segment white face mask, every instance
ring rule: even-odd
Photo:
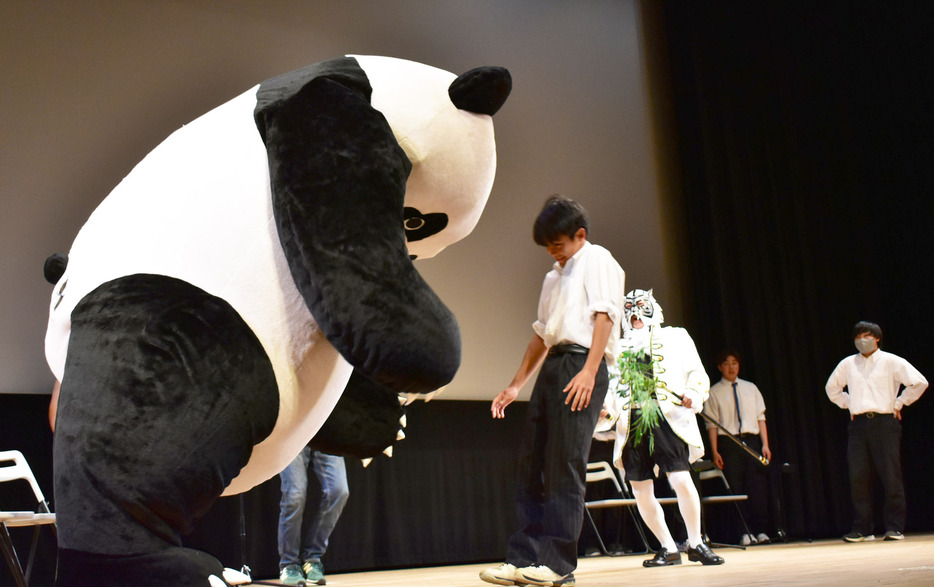
[[[648,290],[635,289],[626,294],[624,306],[624,316],[626,325],[631,325],[633,316],[642,321],[646,329],[655,326],[660,326],[664,320],[661,306],[657,302],[654,297],[652,289]]]
[[[861,354],[868,354],[876,350],[877,346],[877,342],[874,338],[866,337],[858,338],[853,341],[856,347]]]

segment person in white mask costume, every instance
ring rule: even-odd
[[[684,328],[662,327],[663,313],[651,290],[637,290],[627,293],[624,307],[626,329],[620,345],[618,380],[611,380],[605,408],[611,418],[616,420],[616,438],[614,448],[614,462],[630,484],[641,516],[661,545],[654,557],[643,562],[645,567],[658,567],[681,564],[681,555],[665,521],[663,510],[655,496],[654,481],[656,475],[665,474],[676,495],[680,512],[684,520],[688,537],[688,560],[706,565],[723,565],[724,559],[712,551],[702,540],[699,497],[690,472],[691,464],[704,454],[703,441],[696,417],[708,397],[709,380],[692,339]]]

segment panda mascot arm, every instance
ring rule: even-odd
[[[293,279],[320,327],[329,340],[356,369],[333,412],[314,442],[316,449],[370,458],[394,442],[402,409],[396,399],[399,393],[426,393],[447,384],[459,364],[460,340],[455,319],[415,271],[405,245],[403,208],[406,181],[412,166],[381,113],[370,106],[371,85],[354,58],[328,62],[326,75],[315,65],[260,84],[255,117],[269,156],[270,179],[276,224]]]
[[[471,232],[491,188],[495,161],[491,117],[509,93],[508,71],[485,67],[459,77],[421,64],[381,57],[357,56],[332,60],[266,82],[177,131],[147,156],[98,208],[79,233],[52,294],[46,350],[53,373],[62,381],[55,435],[55,490],[60,550],[58,586],[163,585],[223,585],[220,564],[210,556],[181,547],[180,537],[220,494],[241,492],[277,474],[314,435],[316,444],[347,454],[372,454],[396,440],[400,397],[425,395],[452,379],[459,363],[460,345],[455,319],[413,269],[411,259],[431,256]]]

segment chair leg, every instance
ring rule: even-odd
[[[645,549],[643,552],[633,554],[646,554],[655,552],[650,545],[644,530],[643,525],[638,515],[634,510],[634,508],[628,507],[627,509],[633,521],[634,526],[638,533]]]
[[[28,556],[26,569],[24,575],[25,581],[28,585],[30,579],[36,553],[41,525],[34,526],[34,528],[30,546],[29,556]]]
[[[607,549],[599,531],[591,514],[588,508],[584,508],[585,513],[591,525],[597,538],[600,549],[603,555],[610,555]]]
[[[5,524],[0,524],[0,548],[2,548],[4,556],[18,587],[27,587],[26,581],[7,528]]]
[[[640,552],[633,552],[630,554],[646,554],[656,552],[652,548],[649,543],[642,524],[638,516],[631,507],[626,507],[642,542],[645,550]],[[608,551],[606,546],[591,514],[589,509],[585,508],[585,514],[597,538],[601,553],[608,556],[616,556]],[[623,519],[620,516],[620,521]]]
[[[704,542],[713,547],[724,548],[733,548],[742,550],[746,550],[746,546],[739,544],[734,544],[711,541],[706,530],[706,523],[705,508],[702,503],[702,517],[702,533]],[[739,506],[738,501],[732,501],[746,534],[751,534],[751,533]]]
[[[741,509],[738,502],[734,502],[734,506],[736,507],[737,513],[742,524],[746,534],[751,534],[750,530],[741,511]]]

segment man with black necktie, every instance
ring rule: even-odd
[[[723,351],[716,357],[716,365],[722,376],[721,380],[711,386],[709,398],[704,407],[704,413],[720,423],[733,434],[740,438],[751,448],[771,460],[771,454],[765,417],[765,404],[761,393],[755,384],[739,378],[740,358],[736,351]],[[768,481],[766,469],[713,424],[708,422],[707,427],[714,464],[723,471],[733,492],[749,496],[744,508],[744,516],[752,533],[743,533],[739,542],[744,545],[768,543],[771,539],[764,531],[768,523]]]

